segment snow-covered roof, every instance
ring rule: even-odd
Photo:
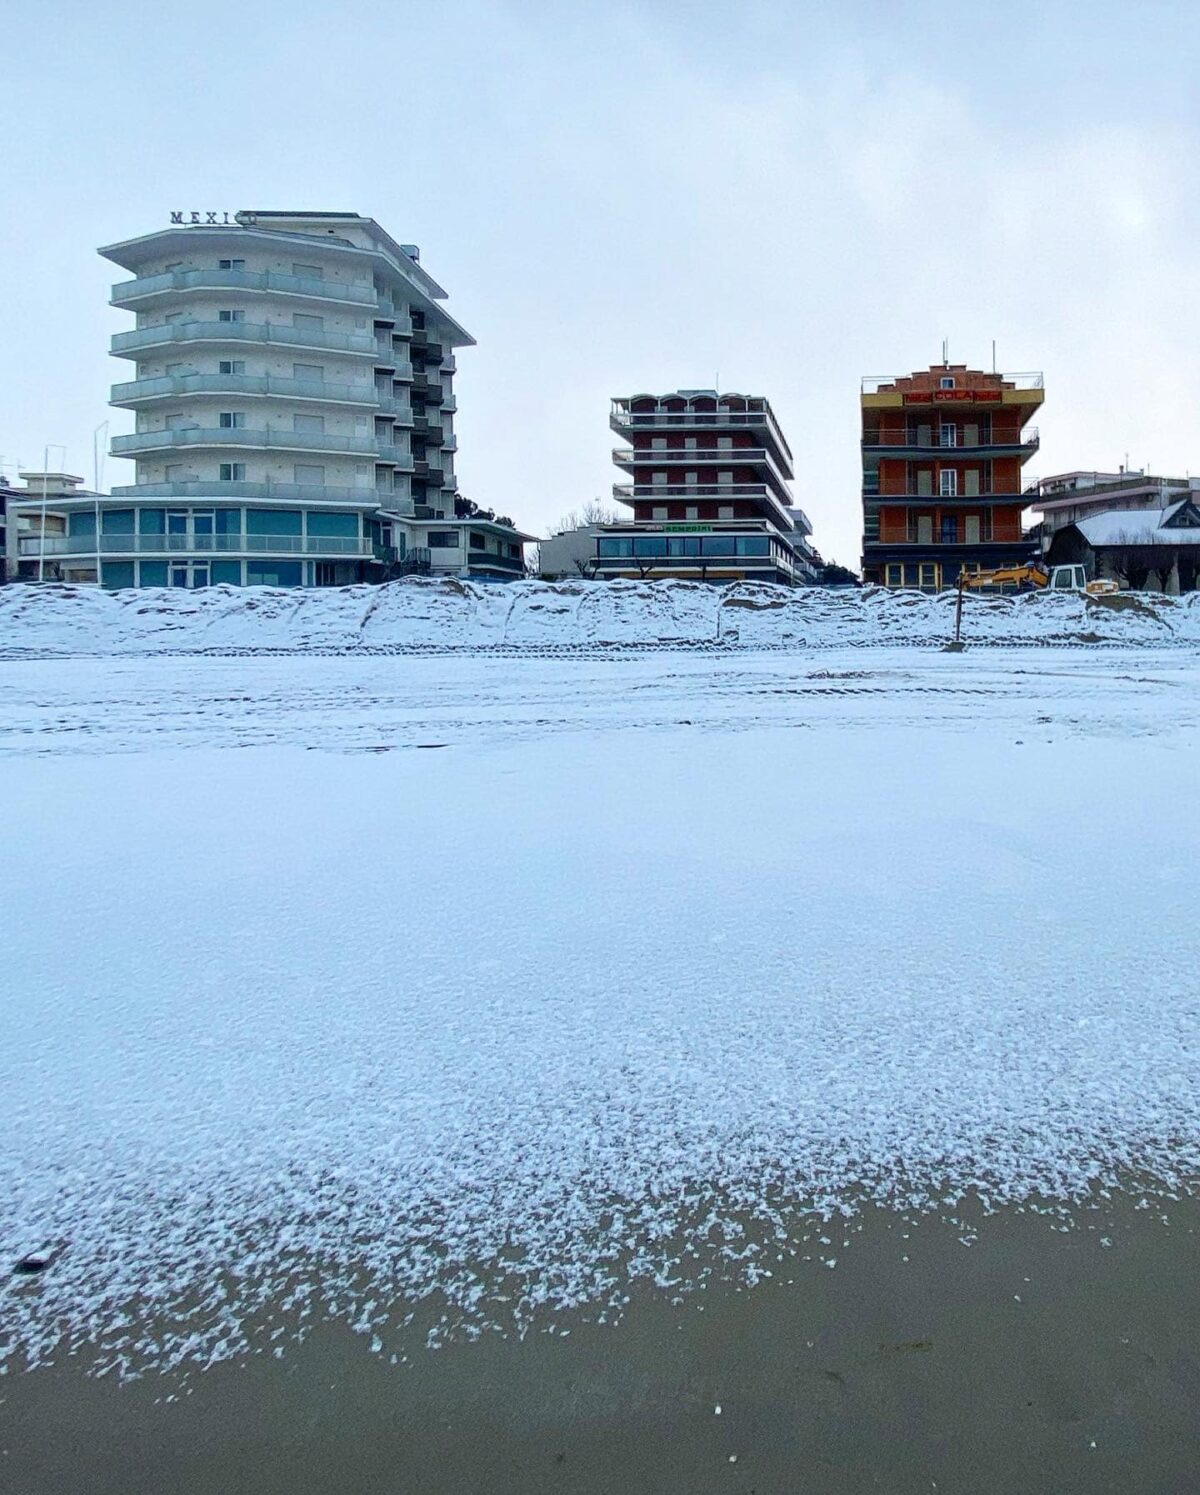
[[[1131,545],[1136,546],[1163,546],[1200,545],[1200,527],[1167,527],[1169,523],[1190,500],[1183,499],[1163,509],[1114,510],[1078,520],[1075,526],[1091,546]]]

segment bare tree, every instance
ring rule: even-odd
[[[596,498],[583,505],[581,509],[568,511],[552,529],[552,533],[560,533],[591,525],[618,523],[622,517],[615,508]]]
[[[1105,557],[1115,574],[1132,590],[1144,589],[1151,567],[1146,558],[1152,547],[1138,543],[1142,534],[1122,531],[1116,537],[1115,545],[1105,548]]]
[[[573,562],[577,572],[580,576],[589,579],[594,578],[597,566],[597,561],[595,557],[583,558],[576,557]]]
[[[1167,593],[1171,577],[1175,567],[1177,552],[1174,546],[1158,544],[1144,548],[1142,554],[1149,571],[1153,572],[1157,578],[1161,592]]]

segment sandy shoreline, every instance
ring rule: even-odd
[[[1141,1208],[1132,1195],[1062,1219],[1021,1209],[909,1220],[880,1209],[825,1227],[838,1265],[825,1266],[799,1238],[780,1243],[783,1262],[753,1289],[714,1280],[679,1304],[650,1289],[636,1293],[619,1325],[598,1325],[583,1314],[557,1315],[521,1340],[493,1335],[428,1352],[420,1312],[396,1363],[340,1324],[326,1323],[278,1358],[266,1351],[195,1374],[153,1375],[133,1382],[88,1378],[77,1363],[6,1376],[0,1384],[2,1484],[20,1494],[246,1491],[258,1495],[317,1492],[609,1491],[889,1492],[1187,1491],[1200,1480],[1200,1297],[1195,1293],[1200,1202],[1185,1200]]]

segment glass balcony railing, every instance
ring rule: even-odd
[[[377,394],[372,384],[366,381],[349,384],[266,375],[229,374],[194,372],[124,382],[112,386],[110,404],[131,405],[144,400],[192,395],[232,393],[362,405],[377,405]]]
[[[283,324],[240,321],[197,321],[169,322],[114,335],[111,341],[111,351],[115,354],[138,352],[152,347],[200,342],[260,343],[320,349],[373,357],[376,352],[376,339],[369,333],[338,333]]]
[[[282,273],[213,268],[209,269],[178,270],[118,283],[111,287],[111,305],[120,306],[129,305],[149,296],[197,290],[235,290],[268,292],[375,308],[377,299],[373,285],[344,283],[323,278],[303,277]]]
[[[166,429],[138,432],[115,437],[110,445],[113,456],[153,451],[209,447],[263,448],[309,452],[324,452],[371,456],[378,452],[380,444],[375,437],[247,428],[208,428],[197,426],[179,426]]]
[[[377,502],[374,488],[241,480],[237,481],[202,480],[196,478],[180,481],[148,482],[112,487],[110,497],[143,500],[166,498],[202,498],[213,504],[238,499],[302,501],[315,505],[334,503],[348,503],[364,509],[373,509]]]
[[[213,534],[101,534],[98,545],[95,535],[49,536],[21,536],[18,551],[25,557],[92,554],[122,555],[240,553],[289,553],[364,556],[372,554],[372,540],[357,536],[281,535],[239,533]]]
[[[524,564],[523,560],[488,551],[469,549],[468,554],[468,565],[481,568],[487,567],[517,573],[524,573]]]

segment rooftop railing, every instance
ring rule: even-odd
[[[878,376],[864,376],[861,381],[861,393],[868,394],[890,391],[914,377],[913,372],[900,375]],[[996,377],[1003,381],[1003,386],[1023,390],[1043,389],[1044,379],[1042,372],[1004,373],[988,376],[988,378]],[[986,385],[975,386],[970,383],[970,370],[965,374],[958,370],[953,377],[967,381],[956,387],[961,390],[995,387]],[[907,388],[905,392],[930,393],[943,391],[913,391]]]

